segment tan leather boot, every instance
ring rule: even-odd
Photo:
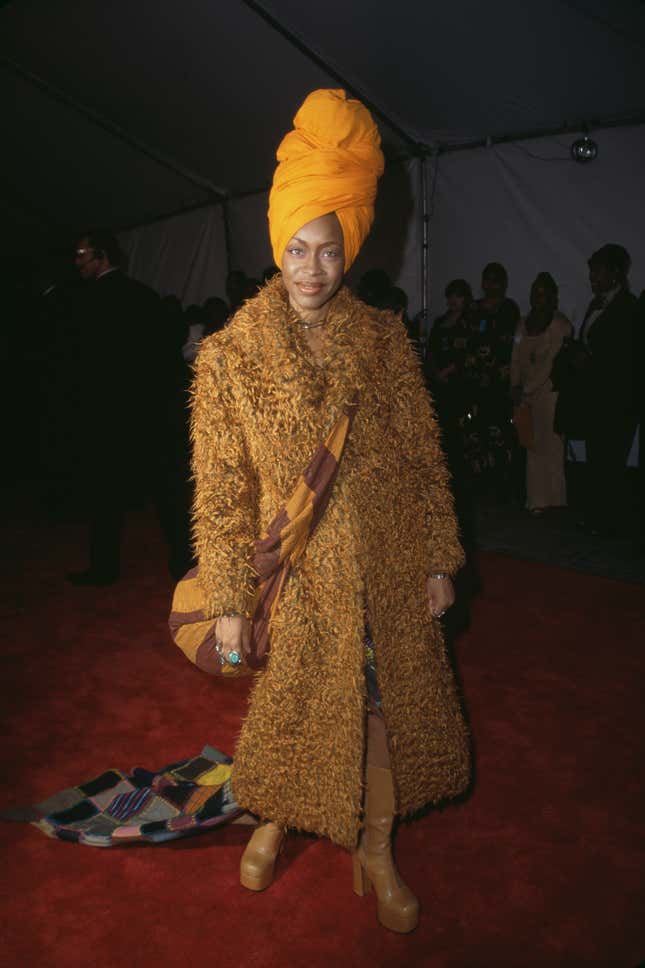
[[[408,933],[417,927],[419,915],[419,905],[417,899],[401,879],[394,864],[391,847],[391,835],[395,804],[391,770],[367,765],[367,785],[365,805],[365,823],[359,846],[353,856],[354,870],[354,892],[363,897],[373,886],[377,896],[379,921],[385,928],[400,933]]]
[[[258,891],[265,890],[273,881],[276,860],[284,840],[284,829],[272,822],[267,822],[258,827],[252,835],[241,859],[240,868],[240,883],[249,890]]]

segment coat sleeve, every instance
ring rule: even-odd
[[[402,325],[392,320],[391,336],[388,340],[387,377],[393,437],[392,445],[396,447],[401,461],[405,462],[421,498],[427,545],[427,574],[445,572],[454,575],[464,563],[464,554],[460,543],[448,471],[440,440],[440,434],[431,397],[424,384],[420,364]]]
[[[191,428],[193,448],[193,471],[195,486],[193,529],[199,572],[199,581],[205,596],[207,616],[212,618],[229,612],[251,616],[255,584],[252,563],[254,540],[257,536],[257,483],[238,415],[224,354],[225,350],[217,336],[198,354],[193,387]]]

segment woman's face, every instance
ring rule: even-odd
[[[451,313],[456,314],[462,313],[465,305],[465,296],[453,293],[446,298],[447,307]]]
[[[496,272],[483,274],[482,281],[482,289],[487,297],[493,299],[498,299],[504,297],[506,290],[505,279]]]
[[[287,243],[282,260],[282,276],[288,293],[290,304],[301,319],[312,322],[325,318],[328,303],[339,289],[344,276],[344,245],[341,225],[335,213],[330,213],[305,224]]]

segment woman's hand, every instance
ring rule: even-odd
[[[222,616],[216,621],[215,629],[216,641],[221,643],[221,653],[228,663],[230,652],[236,652],[241,660],[247,657],[250,653],[252,628],[250,620],[242,616]]]
[[[452,581],[449,577],[441,578],[430,576],[427,580],[427,594],[430,613],[432,617],[439,618],[451,607],[455,599],[454,587]]]

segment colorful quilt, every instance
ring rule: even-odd
[[[232,759],[213,747],[205,746],[200,755],[171,764],[155,772],[136,766],[128,775],[112,768],[90,781],[62,791],[36,805],[2,813],[3,819],[26,821],[32,823],[50,837],[97,847],[111,847],[133,842],[159,843],[207,830],[235,819],[243,812],[234,799],[230,782]]]

